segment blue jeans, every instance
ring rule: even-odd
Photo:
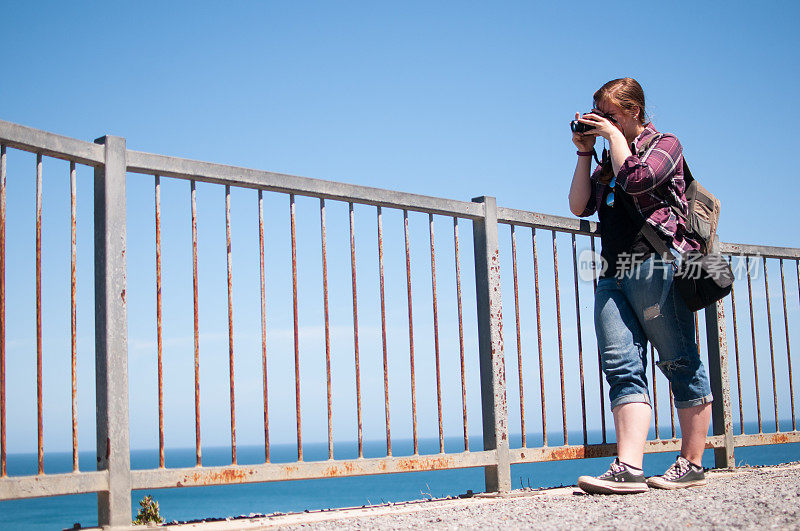
[[[686,408],[712,402],[709,381],[696,346],[694,317],[675,288],[673,278],[675,266],[664,262],[660,256],[653,254],[643,262],[629,270],[623,278],[601,278],[598,283],[595,300],[595,327],[603,368],[610,390],[611,407],[633,402],[650,403],[647,382],[647,342],[651,342],[660,355],[657,365],[671,383],[676,408]]]

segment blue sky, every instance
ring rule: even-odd
[[[263,2],[7,3],[0,21],[0,43],[6,52],[0,64],[0,119],[86,140],[109,134],[125,137],[131,149],[463,200],[492,194],[502,206],[570,216],[566,198],[575,157],[567,125],[574,112],[589,110],[592,93],[608,79],[630,75],[642,82],[655,127],[678,135],[695,176],[723,201],[720,237],[726,241],[799,247],[792,204],[800,191],[794,164],[793,110],[799,81],[797,3],[695,2],[652,3],[410,2]],[[133,291],[130,302],[131,379],[144,391],[132,391],[133,445],[153,446],[153,395],[147,381],[153,358],[152,285],[152,178],[129,178],[129,261],[140,260],[129,274]],[[167,247],[165,276],[174,286],[168,334],[175,353],[168,366],[176,378],[169,404],[171,419],[192,414],[190,352],[191,319],[187,317],[187,185],[163,181]],[[45,198],[45,254],[53,256],[45,281],[45,319],[52,367],[64,366],[65,231],[55,212],[66,213],[63,163],[45,162]],[[218,252],[222,191],[199,185],[201,225],[207,223],[208,250],[201,274],[210,281],[201,315],[206,325],[203,352],[219,350],[220,356],[203,364],[210,372],[227,370],[227,319],[224,309],[224,253]],[[31,397],[31,221],[33,198],[27,194],[10,205],[10,219],[20,219],[19,239],[10,241],[11,268],[23,277],[16,285],[21,309],[8,364],[20,373],[19,396]],[[240,331],[259,326],[251,279],[257,279],[257,258],[251,246],[255,195],[234,190],[235,278]],[[82,359],[81,446],[93,445],[91,353],[91,291],[80,302]],[[79,178],[79,238],[79,284],[91,286],[91,172],[81,168]],[[318,291],[318,203],[298,197],[308,266],[301,266],[301,284]],[[220,424],[204,441],[226,443],[226,381],[206,384],[206,426]],[[11,450],[35,450],[35,423],[30,424],[30,399],[8,423]],[[374,316],[374,243],[362,243],[365,279],[359,278],[365,313]],[[431,289],[424,264],[428,228],[425,216],[414,218],[418,290]],[[348,261],[341,258],[330,267],[339,280],[338,316],[349,312]],[[393,268],[397,337],[403,336],[402,257],[396,253]],[[243,398],[242,440],[258,444],[258,410]],[[240,365],[242,397],[259,392],[257,356]],[[309,294],[307,339],[319,355],[319,297]],[[69,435],[63,421],[53,420],[45,438],[54,450],[68,447]],[[167,436],[177,446],[193,444],[193,425],[182,418]],[[362,239],[374,238],[374,210],[356,208]],[[62,419],[69,397],[54,390],[49,418]],[[288,216],[286,197],[266,198],[267,215]],[[287,429],[283,442],[293,441],[293,407],[290,413],[275,412],[275,422]],[[286,264],[278,251],[268,264],[276,278],[285,278]],[[352,418],[343,412],[339,437],[352,439]],[[379,342],[375,323],[365,317],[365,342]],[[30,173],[32,160],[21,155],[8,167]],[[286,230],[276,228],[272,237],[277,249],[286,249]],[[437,237],[446,242],[453,226],[437,219]],[[346,206],[331,204],[328,215],[346,222]],[[241,331],[236,344],[258,351],[251,335]],[[280,314],[272,318],[276,338],[289,329]],[[453,407],[449,433],[458,435],[459,407]],[[401,220],[389,211],[384,230],[394,231]],[[348,405],[352,398],[347,381],[336,388]],[[589,311],[582,322],[587,341],[593,341]],[[331,246],[347,247],[346,234],[333,234]],[[338,330],[345,346],[351,325],[343,319]],[[285,282],[273,287],[276,301],[287,297]],[[514,308],[504,279],[506,316]],[[324,429],[309,428],[311,441],[324,437]],[[468,264],[461,281],[474,290]],[[319,425],[318,413],[309,413],[309,424]],[[377,424],[369,436],[381,437],[383,428]],[[590,306],[590,294],[582,293],[582,307]],[[277,361],[276,374],[292,374]],[[399,411],[393,418],[403,427],[407,422]],[[467,237],[472,228],[462,221],[460,231]],[[415,307],[430,312],[424,297]],[[472,417],[471,428],[477,431],[480,417]],[[506,345],[516,340],[508,327]],[[397,382],[397,397],[408,387]],[[382,416],[379,402],[370,413]],[[541,234],[544,251],[550,235]],[[151,409],[139,414],[138,402]]]

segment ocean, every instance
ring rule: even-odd
[[[159,502],[161,514],[167,522],[280,512],[292,512],[441,497],[485,490],[482,468],[469,469],[253,484],[134,491],[132,498],[132,515],[136,515],[139,499],[148,494]],[[0,502],[0,529],[48,530],[71,528],[76,522],[85,527],[97,525],[96,494],[76,495]],[[512,488],[573,485],[581,474],[598,475],[607,469],[610,458],[591,459],[512,465]],[[737,448],[735,454],[737,465],[768,465],[800,460],[800,443]],[[9,454],[7,464],[9,475],[31,475],[37,472],[37,454]],[[71,453],[47,453],[44,460],[45,473],[71,472]],[[661,473],[675,460],[675,453],[646,454],[644,466],[647,475]],[[166,449],[166,467],[191,467],[195,464],[193,449]],[[132,467],[136,469],[157,468],[158,450],[134,450],[131,455]],[[237,446],[238,462],[243,465],[261,463],[265,459],[263,446]],[[230,464],[230,447],[218,448],[203,448],[203,464],[207,466]],[[296,459],[296,445],[275,445],[271,447],[272,462],[290,462]],[[307,462],[327,459],[327,443],[304,444],[304,458]],[[334,456],[337,460],[357,457],[356,443],[335,444]],[[364,444],[365,457],[385,456],[385,441],[373,441]],[[410,455],[413,450],[411,440],[393,440],[393,456]],[[420,454],[438,453],[438,439],[420,440]],[[463,449],[463,438],[446,439],[446,452],[457,452]],[[81,467],[87,470],[95,458],[94,451],[80,454]],[[706,451],[702,463],[707,467],[714,467],[713,451]],[[541,435],[529,434],[527,444],[531,447],[541,444]],[[570,443],[582,442],[582,432],[569,432]],[[549,434],[548,441],[551,446],[560,444],[561,435]],[[481,449],[480,437],[470,437],[470,448]],[[600,442],[601,432],[589,433],[589,443]],[[745,425],[745,433],[757,432],[755,425]],[[512,437],[512,446],[520,447],[520,438]],[[607,436],[612,442],[613,433]]]

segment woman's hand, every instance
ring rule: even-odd
[[[613,124],[610,120],[597,114],[591,113],[587,113],[581,117],[576,115],[576,119],[580,122],[588,125],[592,127],[592,134],[596,136],[600,136],[610,141],[612,136],[617,135],[622,136],[624,141],[624,136],[618,127]]]
[[[596,135],[592,133],[579,133],[575,132],[573,135],[572,140],[576,147],[581,151],[587,152],[593,150],[596,140]],[[576,113],[575,118],[576,120],[580,118],[580,113]]]

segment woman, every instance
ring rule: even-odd
[[[710,421],[712,397],[708,379],[697,350],[693,316],[672,284],[674,265],[663,260],[640,231],[644,222],[648,223],[675,254],[698,249],[699,245],[688,236],[684,220],[687,213],[681,145],[673,135],[659,133],[645,118],[645,100],[642,88],[633,78],[611,80],[594,93],[594,111],[575,118],[592,129],[586,132],[572,134],[578,157],[569,195],[570,210],[581,218],[598,212],[601,228],[603,270],[597,286],[595,304],[595,327],[604,372],[607,378],[619,454],[607,472],[598,477],[580,476],[578,486],[588,493],[633,493],[647,491],[649,487],[672,489],[706,484],[701,461]],[[671,382],[682,433],[681,453],[664,475],[645,479],[642,468],[644,446],[649,429],[651,412],[646,373],[648,340],[658,351],[660,369]],[[609,142],[608,157],[590,173],[595,142],[598,136]]]

